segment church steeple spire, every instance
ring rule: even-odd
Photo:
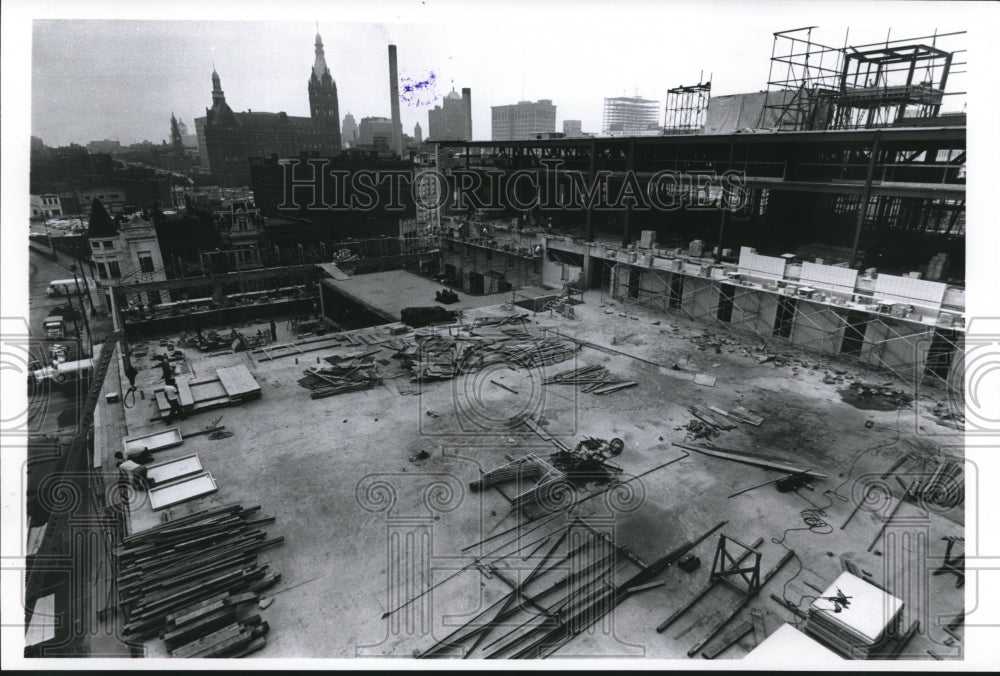
[[[212,92],[213,104],[220,102],[224,104],[225,100],[224,92],[221,88],[221,82],[220,77],[213,64],[212,80],[213,86]]]
[[[315,60],[310,75],[308,84],[311,118],[329,131],[333,138],[333,146],[339,148],[341,144],[338,100],[336,84],[326,63],[322,39],[318,31],[315,37]]]
[[[312,71],[313,77],[322,80],[325,75],[332,77],[325,60],[325,56],[322,39],[318,31],[315,38],[315,60]],[[317,29],[318,30],[318,22]]]
[[[234,114],[226,102],[224,92],[221,87],[221,81],[213,63],[212,84],[213,82],[212,97],[213,107],[206,112],[210,123],[227,123],[233,120]]]

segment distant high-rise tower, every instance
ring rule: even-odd
[[[492,140],[506,141],[511,140],[530,140],[540,136],[545,136],[555,132],[556,114],[556,106],[549,99],[541,99],[536,102],[521,101],[514,105],[492,106]]]
[[[471,88],[462,88],[462,100],[465,114],[464,127],[464,139],[472,141],[472,122],[471,99]]]
[[[415,124],[414,131],[414,137],[416,144],[420,145],[423,141],[423,136],[421,127],[419,122]]]
[[[358,143],[358,126],[356,121],[352,114],[348,112],[343,119],[342,132],[342,147],[355,147]]]
[[[471,140],[471,89],[463,88],[461,96],[453,87],[451,92],[444,96],[441,104],[428,111],[429,131],[429,138],[434,141],[453,140]]]
[[[330,133],[334,136],[332,144],[335,148],[341,147],[340,117],[336,84],[327,66],[321,36],[317,32],[315,40],[315,61],[310,76],[308,87],[310,106],[310,115],[312,119],[328,128]]]

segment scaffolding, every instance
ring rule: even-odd
[[[724,280],[696,277],[677,271],[665,270],[603,258],[600,285],[600,303],[607,297],[622,303],[626,315],[630,315],[630,308],[644,308],[717,326],[734,337],[738,334],[751,335],[770,351],[792,348],[819,352],[830,357],[847,359],[862,367],[866,373],[889,373],[913,387],[930,384],[961,394],[963,386],[961,374],[964,332],[958,329],[929,324],[921,332],[905,333],[899,332],[892,321],[900,319],[865,311],[858,322],[846,306],[841,313],[828,306],[809,312],[799,307],[796,296],[777,295],[780,306],[784,300],[790,311],[788,317],[781,318],[779,309],[774,322],[768,322],[769,331],[765,332],[758,328],[763,290],[728,283]],[[685,283],[688,278],[708,282],[712,300],[703,313],[692,312],[688,299],[691,292]],[[900,341],[914,343],[911,361],[889,361],[886,354],[887,346]],[[807,340],[791,336],[796,327],[816,332],[818,337]],[[740,307],[739,323],[733,322],[731,313],[725,312],[725,305]],[[857,334],[857,350],[847,349],[848,333]],[[816,321],[818,315],[837,320],[836,327]],[[633,282],[635,270],[641,273],[643,282]],[[628,270],[628,282],[622,282],[623,270]],[[660,291],[649,290],[650,280]]]
[[[603,134],[624,136],[658,133],[659,102],[638,96],[628,97],[623,97],[604,98],[603,124],[602,128]]]
[[[911,123],[916,120],[940,116],[945,97],[965,95],[965,91],[948,91],[949,77],[965,73],[964,49],[944,49],[938,46],[939,41],[954,43],[965,31],[894,40],[854,46],[848,45],[849,31],[845,36],[843,48],[831,47],[812,40],[815,26],[775,32],[768,78],[768,91],[759,126],[780,130],[815,130],[872,128]]]
[[[663,134],[696,134],[704,127],[709,103],[711,96],[711,75],[709,81],[693,85],[676,87],[668,90],[663,129]]]

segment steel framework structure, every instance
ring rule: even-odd
[[[623,97],[604,98],[604,106],[602,132],[609,135],[633,135],[658,131],[657,128],[659,105],[657,101],[637,96],[629,97]]]
[[[665,112],[664,127],[664,134],[691,134],[698,133],[704,126],[711,94],[711,77],[709,81],[693,85],[676,87],[668,90]]]
[[[873,128],[905,124],[940,115],[945,97],[963,95],[965,91],[948,91],[949,77],[964,73],[963,49],[942,49],[937,46],[938,40],[953,41],[965,31],[931,35],[852,46],[848,45],[849,32],[841,48],[832,47],[813,41],[814,26],[775,32],[768,78],[768,92],[793,92],[791,97],[768,96],[760,122],[780,131]]]

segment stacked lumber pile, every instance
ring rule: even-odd
[[[237,613],[240,605],[258,601],[258,595],[252,591],[236,595],[229,593],[219,595],[197,606],[169,616],[166,629],[161,636],[172,657],[195,658],[205,658],[242,657],[263,648],[266,644],[264,636],[269,630],[269,625],[256,614],[237,621]]]
[[[528,314],[515,314],[513,315],[493,316],[479,317],[473,320],[473,327],[496,326],[501,326],[511,324],[522,324],[527,321]]]
[[[558,373],[545,379],[544,384],[573,384],[578,386],[581,391],[601,395],[636,386],[637,382],[624,380],[614,375],[603,366],[587,366]]]
[[[312,390],[311,399],[317,399],[349,392],[370,389],[378,385],[382,382],[373,357],[381,350],[375,350],[363,354],[344,357],[333,355],[325,358],[326,365],[311,366],[303,371],[304,377],[297,381],[300,386]]]
[[[119,604],[126,618],[124,633],[130,638],[147,638],[159,633],[176,643],[190,634],[172,634],[187,624],[187,615],[200,621],[199,631],[214,630],[223,626],[214,624],[230,618],[229,610],[249,598],[245,594],[254,594],[275,584],[280,578],[280,574],[268,571],[268,566],[257,564],[257,551],[283,542],[283,536],[271,538],[256,526],[274,522],[274,517],[255,516],[260,506],[246,508],[233,504],[186,516],[125,538],[115,552],[118,575]],[[209,606],[214,610],[201,612]]]
[[[896,633],[904,604],[900,599],[847,572],[843,572],[834,583],[818,598],[810,604],[807,623],[805,629],[806,633],[843,656],[852,659],[869,659],[890,636]]]
[[[534,338],[527,341],[510,344],[502,344],[493,349],[501,357],[500,361],[513,363],[528,367],[539,367],[557,363],[568,360],[580,349],[577,345],[565,342],[556,338],[547,337],[545,338]]]

